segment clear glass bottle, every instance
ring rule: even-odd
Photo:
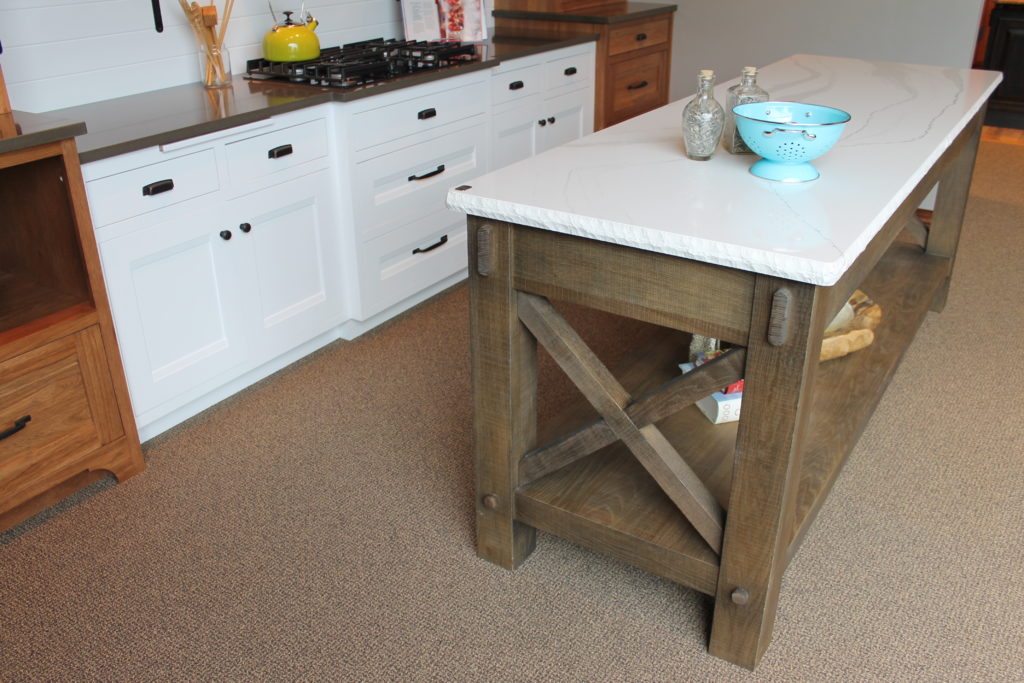
[[[749,154],[753,153],[745,143],[736,128],[735,117],[732,111],[735,106],[755,102],[764,102],[769,100],[769,94],[756,84],[757,67],[748,66],[743,68],[740,82],[728,89],[726,100],[726,125],[723,137],[723,145],[728,152],[735,154]]]
[[[684,141],[687,155],[690,159],[703,161],[711,158],[721,138],[725,121],[725,113],[720,103],[715,99],[713,91],[715,75],[713,70],[701,70],[698,79],[698,93],[683,109],[682,121]]]

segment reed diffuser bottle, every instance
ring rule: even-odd
[[[715,80],[714,70],[701,70],[699,74],[697,95],[683,108],[682,122],[684,141],[687,155],[690,159],[704,161],[710,159],[714,153],[722,136],[725,119],[724,110],[714,97],[713,88]]]
[[[753,154],[737,130],[733,108],[738,105],[757,102],[765,102],[769,100],[769,94],[756,84],[757,67],[748,66],[743,68],[740,82],[728,89],[726,100],[726,125],[723,137],[723,145],[728,152],[735,154]]]

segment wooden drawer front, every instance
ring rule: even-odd
[[[354,149],[359,150],[409,135],[431,130],[485,112],[487,108],[488,81],[479,81],[451,89],[440,91],[352,115],[352,136]]]
[[[510,102],[521,100],[531,95],[542,92],[544,88],[545,69],[543,64],[536,64],[531,66],[509,70],[492,76],[491,83],[492,105],[497,106]]]
[[[162,208],[195,197],[218,190],[219,186],[215,156],[213,149],[207,149],[202,151],[89,181],[86,185],[90,209],[95,227],[99,227]]]
[[[31,416],[23,428],[0,441],[0,498],[8,508],[39,493],[80,471],[74,466],[77,461],[105,443],[112,441],[123,433],[97,327],[93,326],[79,333],[62,338],[0,364],[0,431],[11,429],[23,416]]]
[[[230,182],[235,185],[243,185],[312,160],[326,156],[328,149],[327,123],[322,119],[274,131],[225,145]]]
[[[671,24],[671,15],[664,17],[613,27],[609,30],[608,47],[610,56],[616,55],[667,43],[669,39]]]
[[[444,208],[446,194],[450,188],[484,173],[483,150],[486,143],[486,126],[478,125],[355,164],[352,192],[358,229],[365,238],[376,237],[403,223]]]
[[[605,125],[611,125],[664,104],[664,84],[667,73],[667,52],[657,52],[651,54],[615,63],[610,66],[610,76],[607,94],[610,104]]]
[[[362,314],[365,319],[417,293],[466,267],[467,257],[465,216],[442,209],[414,222],[401,227],[389,234],[366,243],[362,246],[360,256],[360,275]]]
[[[595,57],[593,51],[557,59],[547,63],[546,68],[546,82],[549,96],[555,95],[593,85],[595,77]]]

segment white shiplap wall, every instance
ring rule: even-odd
[[[151,0],[0,0],[0,42],[4,46],[0,60],[13,109],[31,112],[48,111],[198,81],[199,74],[196,43],[177,0],[161,0],[165,28],[162,33],[155,33]],[[307,0],[306,7],[321,23],[317,31],[322,46],[331,46],[376,37],[402,37],[400,3],[396,0]],[[261,56],[262,37],[273,22],[266,0],[236,0],[225,40],[235,74],[244,71],[245,60]],[[271,0],[275,11],[298,10],[302,0]],[[216,0],[221,15],[226,0]]]

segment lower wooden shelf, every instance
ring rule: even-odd
[[[720,560],[716,555],[620,441],[517,489],[515,517],[524,523],[709,594],[715,594]],[[805,441],[794,529],[790,544],[790,558],[795,553],[871,415],[949,271],[949,260],[926,255],[920,246],[896,242],[860,286],[883,308],[883,319],[871,346],[842,358],[824,362],[818,367],[810,425]],[[728,507],[738,423],[713,425],[693,405],[658,423],[658,427],[724,507]],[[614,373],[631,392],[648,389],[677,375],[687,347],[679,333],[664,329]],[[581,418],[560,416],[546,420],[550,424],[580,426]],[[581,412],[581,408],[566,408],[567,415]]]

